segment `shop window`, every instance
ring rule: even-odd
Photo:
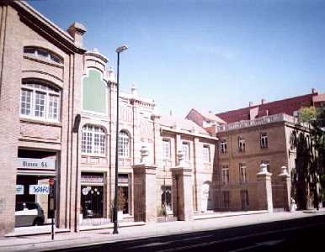
[[[81,214],[82,212],[84,218],[99,218],[103,217],[103,203],[104,197],[103,190],[103,186],[85,185],[84,185],[80,187],[82,192],[81,197]]]
[[[21,87],[20,112],[20,116],[27,118],[31,118],[49,121],[59,121],[59,118],[61,93],[59,89],[47,84],[30,81],[29,82],[23,83]]]
[[[84,154],[101,155],[105,155],[106,151],[106,135],[104,129],[100,127],[88,124],[83,127],[82,132],[82,141],[81,152]]]

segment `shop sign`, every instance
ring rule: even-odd
[[[81,175],[81,182],[84,183],[104,183],[104,180],[103,176],[97,175],[99,176],[93,175]]]
[[[24,193],[24,185],[16,185],[16,195],[23,195]]]
[[[51,169],[55,170],[55,159],[41,159],[23,158],[18,158],[18,168],[22,168],[37,169]]]
[[[50,189],[48,185],[30,185],[29,188],[29,194],[49,194]]]

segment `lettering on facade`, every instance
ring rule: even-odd
[[[104,183],[104,180],[103,176],[87,175],[82,175],[81,178],[81,183]]]
[[[55,170],[55,160],[53,159],[40,159],[22,158],[18,158],[18,168],[22,168],[41,169],[48,169]]]

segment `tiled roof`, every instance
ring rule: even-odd
[[[218,116],[228,123],[236,122],[244,120],[250,120],[255,118],[250,118],[252,110],[258,111],[256,117],[259,117],[267,115],[272,115],[276,114],[283,113],[290,115],[294,115],[294,112],[299,110],[300,108],[314,105],[313,99],[319,94],[315,92],[310,94],[304,95],[272,102],[266,103],[265,102],[258,105],[255,105],[235,110],[216,114]]]

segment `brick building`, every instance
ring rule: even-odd
[[[54,218],[57,226],[79,231],[84,225],[101,225],[111,221],[111,212],[115,186],[115,152],[117,88],[115,75],[110,67],[108,59],[96,50],[88,50],[83,47],[83,36],[87,29],[82,24],[73,23],[66,32],[58,27],[39,13],[24,1],[1,1],[0,66],[0,139],[2,143],[0,151],[0,190],[0,236],[12,231],[15,225],[15,203],[19,201],[39,202],[48,215],[48,200],[49,182],[54,180],[56,207]],[[131,221],[136,220],[155,221],[162,213],[162,207],[166,213],[179,219],[190,219],[194,212],[205,211],[215,206],[211,195],[215,169],[215,153],[217,138],[189,120],[162,117],[156,114],[154,100],[138,96],[137,89],[133,86],[130,93],[119,93],[119,153],[118,188],[124,198],[123,217]],[[145,184],[137,181],[149,182],[150,188]]]

